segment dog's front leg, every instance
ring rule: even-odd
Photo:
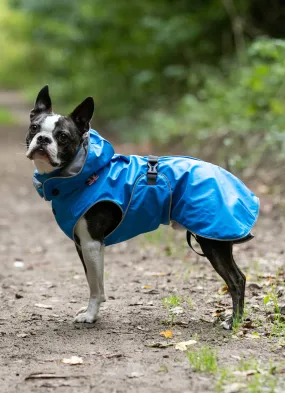
[[[75,322],[80,322],[93,323],[96,319],[101,302],[105,301],[104,290],[104,245],[99,241],[92,239],[88,231],[87,224],[84,218],[78,222],[76,229],[76,235],[79,237],[81,246],[81,253],[82,261],[85,267],[86,275],[90,290],[90,296],[88,306],[80,310],[78,314],[75,318]]]

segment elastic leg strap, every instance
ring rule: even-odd
[[[189,246],[194,252],[200,256],[205,257],[206,257],[206,255],[198,252],[193,248],[191,241],[191,236],[193,236],[199,245],[199,241],[198,243],[196,236],[192,233],[188,231],[187,230],[186,235],[187,242]]]

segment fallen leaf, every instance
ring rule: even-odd
[[[246,387],[246,385],[242,383],[232,383],[234,384],[226,385],[224,389],[224,393],[233,393],[244,392],[244,390]]]
[[[168,276],[172,273],[158,272],[145,272],[144,275],[149,276],[159,277],[162,276]]]
[[[20,260],[16,260],[14,263],[14,266],[18,268],[23,268],[24,266],[24,262]]]
[[[159,291],[154,289],[150,289],[150,290],[145,291],[142,293],[147,294],[159,294]]]
[[[47,305],[39,303],[34,305],[39,308],[49,309],[52,309],[52,305]]]
[[[28,375],[25,379],[25,380],[34,379],[48,379],[65,378],[86,378],[86,376],[84,375],[63,375],[51,373],[37,372],[36,372]]]
[[[221,288],[220,288],[218,292],[221,294],[225,294],[229,293],[229,287],[226,285],[225,285]]]
[[[176,315],[183,314],[184,312],[183,308],[179,306],[175,307],[170,309],[172,310],[170,310],[172,314]]]
[[[151,285],[145,285],[141,288],[144,289],[150,289],[151,287]]]
[[[124,355],[119,353],[117,354],[104,354],[100,356],[104,356],[102,357],[110,359],[113,358],[120,358],[124,356]]]
[[[247,329],[251,329],[254,328],[253,323],[253,321],[251,320],[247,320],[243,322],[242,327]]]
[[[247,284],[247,288],[253,290],[255,289],[260,290],[262,289],[262,286],[260,284],[253,282]]]
[[[83,359],[81,357],[73,356],[70,358],[66,358],[62,359],[62,361],[61,362],[65,364],[76,365],[83,364]]]
[[[246,334],[245,338],[248,339],[260,339],[260,337],[258,333],[256,332],[255,332],[251,334]]]
[[[173,332],[170,330],[165,330],[167,331],[163,331],[159,333],[162,337],[163,336],[168,339],[171,338],[173,338]]]
[[[174,343],[161,342],[157,342],[155,343],[145,344],[146,347],[153,348],[166,348],[174,345]]]
[[[143,305],[143,302],[142,301],[139,301],[135,302],[128,304],[128,306],[136,306]]]
[[[138,378],[144,375],[143,373],[139,372],[135,372],[137,371],[133,372],[127,375],[128,378]]]
[[[245,371],[233,371],[233,375],[237,376],[244,377],[250,376],[258,373],[258,371],[256,370],[247,370]]]
[[[175,349],[182,351],[186,351],[189,345],[190,346],[195,344],[198,342],[195,340],[190,340],[188,341],[180,342],[176,344],[175,345]]]

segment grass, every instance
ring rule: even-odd
[[[285,333],[285,323],[284,316],[281,314],[280,309],[278,298],[278,294],[276,290],[276,286],[275,285],[271,285],[271,287],[264,298],[264,305],[267,306],[273,305],[274,316],[273,325],[270,332],[270,336],[273,337],[271,336],[279,337],[283,344],[284,341]]]
[[[0,108],[0,125],[12,125],[16,124],[16,122],[14,118],[10,112],[6,109]]]
[[[180,305],[182,301],[181,297],[172,295],[169,295],[169,296],[162,299],[162,301],[165,307],[168,309],[170,318],[170,326],[173,326],[175,318],[175,313],[171,311],[176,307],[180,306]]]
[[[190,351],[186,354],[189,360],[191,365],[195,371],[213,373],[217,372],[218,366],[216,353],[214,350],[207,346],[203,346],[202,348],[196,351]]]
[[[169,295],[169,296],[162,299],[164,305],[169,309],[179,306],[181,306],[180,305],[182,301],[181,297],[172,295]]]
[[[150,232],[146,233],[141,236],[142,246],[151,246],[158,249],[159,253],[163,252],[163,256],[179,258],[184,260],[187,253],[189,249],[185,240],[185,234],[175,230],[170,226],[161,225],[157,230]]]
[[[204,346],[195,351],[188,351],[187,356],[192,367],[197,372],[203,372],[213,374],[215,378],[215,391],[218,392],[235,391],[250,393],[277,393],[281,392],[280,387],[281,382],[278,377],[276,368],[271,361],[263,362],[262,364],[255,359],[251,358],[246,360],[242,359],[236,367],[219,367],[217,360],[217,355],[216,351],[208,346]]]

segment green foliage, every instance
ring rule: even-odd
[[[169,295],[169,296],[162,299],[163,301],[163,303],[166,307],[172,309],[170,308],[176,307],[180,305],[182,300],[181,297],[172,295]]]
[[[87,95],[93,95],[96,102],[96,121],[103,121],[110,131],[119,130],[124,139],[150,139],[165,150],[171,145],[171,152],[198,155],[246,175],[255,175],[257,169],[285,159],[285,123],[283,112],[285,101],[284,77],[285,71],[285,45],[283,40],[269,37],[285,37],[285,25],[279,17],[284,14],[285,5],[277,0],[273,12],[267,13],[268,6],[265,0],[207,0],[203,1],[135,0],[81,0],[3,0],[0,6],[0,33],[2,40],[0,72],[0,86],[24,89],[32,101],[40,87],[46,83],[50,84],[53,97],[57,104],[57,110],[69,110]]]
[[[207,346],[203,346],[201,349],[194,351],[190,351],[186,354],[192,366],[196,371],[214,373],[218,370],[217,357],[215,351],[211,349],[211,348]]]
[[[242,170],[250,166],[255,169],[272,157],[276,160],[285,158],[285,120],[283,112],[285,105],[285,41],[262,38],[253,43],[248,50],[248,59],[245,65],[238,67],[234,64],[227,64],[220,71],[214,68],[204,67],[189,74],[189,91],[193,90],[197,87],[195,94],[186,94],[178,101],[173,110],[163,109],[148,111],[144,114],[143,125],[148,122],[149,136],[158,144],[176,143],[177,149],[181,146],[189,146],[189,154],[196,155],[202,148],[204,156],[213,158],[216,162],[237,170]]]

